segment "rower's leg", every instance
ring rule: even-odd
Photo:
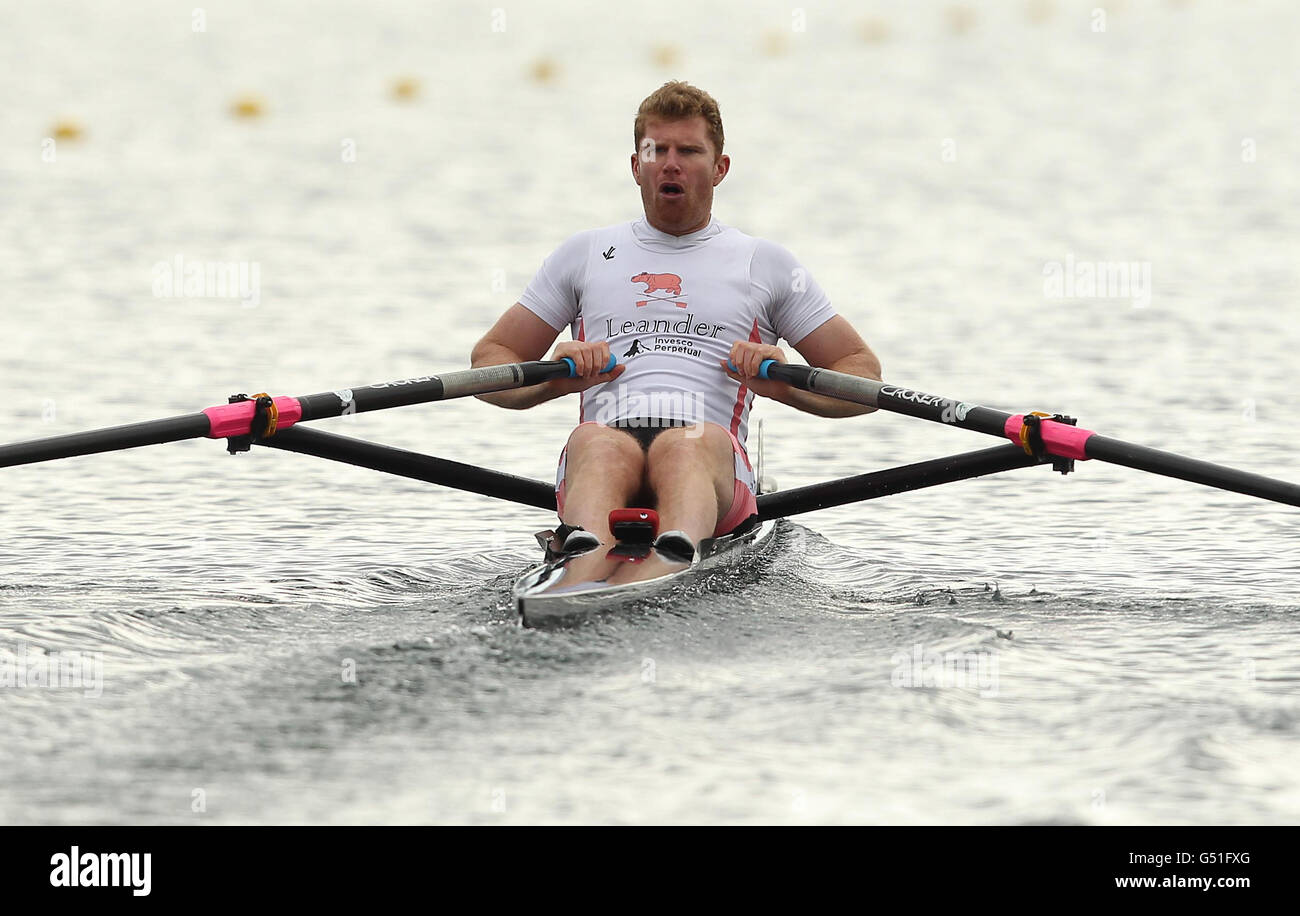
[[[594,534],[604,542],[612,542],[613,538],[607,523],[610,510],[628,506],[641,489],[645,470],[645,454],[637,440],[626,432],[594,423],[584,423],[573,431],[567,443],[564,477],[564,502],[561,520],[568,525],[579,526]]]
[[[701,540],[712,536],[718,523],[731,507],[734,495],[735,463],[733,447],[728,431],[715,424],[704,423],[690,427],[668,429],[658,435],[651,444],[647,456],[648,482],[655,495],[661,531],[682,530],[698,545]]]

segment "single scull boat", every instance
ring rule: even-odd
[[[714,572],[752,561],[771,543],[776,524],[775,519],[756,521],[748,527],[727,535],[702,541],[693,560],[684,561],[664,556],[646,545],[619,543],[574,556],[558,555],[548,550],[548,559],[522,576],[514,585],[513,599],[522,624],[531,627],[572,625],[600,613],[620,609],[634,602],[667,594],[673,589],[692,584]],[[538,539],[553,532],[541,532]]]
[[[693,559],[685,560],[654,551],[649,542],[657,530],[657,515],[652,509],[639,509],[643,527],[635,526],[623,537],[618,524],[610,524],[617,541],[577,555],[558,552],[556,532],[547,529],[535,535],[546,552],[542,563],[523,574],[514,584],[512,597],[521,622],[528,627],[566,626],[578,623],[596,614],[618,610],[634,602],[666,595],[672,591],[692,584],[720,570],[730,570],[754,560],[772,541],[777,519],[753,517],[729,534],[702,540]],[[755,464],[759,498],[772,486],[763,479],[763,440],[761,419],[756,428]]]

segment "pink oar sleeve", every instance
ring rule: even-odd
[[[1087,460],[1086,443],[1089,438],[1094,435],[1094,431],[1043,418],[1041,425],[1042,439],[1048,453],[1062,457],[1080,460]],[[1025,415],[1019,414],[1008,418],[1004,427],[1005,434],[1014,444],[1022,445],[1021,432]]]
[[[255,401],[249,400],[207,408],[201,412],[209,418],[210,426],[209,438],[228,438],[248,435],[255,410]],[[297,398],[286,396],[272,398],[278,411],[277,430],[290,427],[302,418],[302,408]]]

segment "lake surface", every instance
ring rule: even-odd
[[[664,35],[620,11],[560,1],[513,9],[326,3],[272,13],[252,1],[223,4],[196,30],[190,12],[159,3],[14,7],[1,35],[0,186],[0,414],[6,442],[193,412],[241,391],[300,394],[454,369],[565,236],[639,215],[628,166],[636,104],[666,78],[687,77],[720,99],[734,167],[716,195],[717,218],[794,250],[882,358],[887,381],[1000,409],[1064,411],[1104,434],[1298,481],[1293,400],[1300,317],[1296,8],[1274,3],[1115,5],[1098,32],[1091,4],[910,4],[907,13],[741,3],[664,4]],[[784,524],[761,562],[687,593],[562,633],[520,629],[508,601],[511,581],[537,558],[532,533],[553,523],[544,512],[264,448],[236,457],[206,439],[0,471],[0,669],[86,661],[86,683],[0,688],[0,823],[1294,823],[1299,817],[1300,553],[1296,509],[1089,462],[1064,479],[1040,467],[802,516]],[[322,421],[319,428],[546,480],[577,412],[570,400],[515,414],[471,399]],[[767,471],[784,488],[996,444],[985,437],[891,414],[827,421],[763,401]],[[256,296],[156,295],[177,260],[256,264]],[[1129,287],[1087,288],[1097,266]],[[263,115],[237,119],[229,107],[246,95]],[[419,87],[406,102],[392,96],[402,78]]]

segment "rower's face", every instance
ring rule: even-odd
[[[707,225],[710,218],[714,187],[722,181],[729,168],[729,156],[718,156],[709,138],[707,124],[702,116],[684,120],[647,120],[641,148],[632,156],[632,168],[635,181],[639,185],[646,216],[651,225],[663,232],[680,235],[695,231]]]

